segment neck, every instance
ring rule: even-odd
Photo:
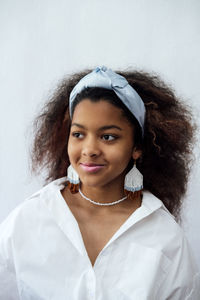
[[[118,208],[124,205],[122,202],[128,201],[127,197],[124,192],[123,188],[117,187],[119,188],[113,190],[110,188],[108,189],[104,187],[105,188],[92,188],[87,186],[87,187],[82,185],[80,188],[79,192],[80,194],[79,199],[81,203],[81,206],[84,206],[85,208],[90,207],[96,207],[98,210],[101,205],[101,208],[106,208],[111,209],[111,207],[116,207]],[[126,207],[128,205],[126,204],[125,204]]]
[[[139,196],[134,200],[128,197],[127,199],[115,205],[107,206],[101,206],[91,203],[82,197],[80,193],[72,194],[67,187],[63,193],[64,198],[68,199],[67,204],[78,208],[79,210],[82,209],[93,215],[95,214],[108,215],[119,212],[121,213],[135,209],[141,206],[141,197]],[[84,195],[92,200],[96,202],[105,203],[110,203],[118,200],[124,197],[125,195],[123,187],[115,187],[115,189],[110,188],[108,189],[104,187],[100,188],[95,187],[85,186],[83,184],[80,186]]]
[[[95,201],[102,202],[110,202],[115,201],[125,196],[123,184],[119,184],[114,186],[108,185],[100,187],[96,187],[86,186],[82,184],[80,186],[82,192],[88,197]]]

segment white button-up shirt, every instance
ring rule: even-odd
[[[65,177],[51,183],[29,198],[14,210],[0,226],[0,300],[137,300],[164,300],[168,299],[179,300],[200,300],[199,274],[197,270],[187,242],[181,229],[159,199],[146,191],[143,195],[142,205],[128,218],[112,237],[99,254],[93,267],[89,259],[77,221],[65,201],[60,191],[64,187]]]

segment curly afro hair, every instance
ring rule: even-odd
[[[161,200],[167,208],[175,217],[179,221],[183,199],[187,186],[188,178],[192,160],[192,150],[194,142],[195,132],[195,126],[190,108],[176,97],[172,89],[167,86],[157,75],[153,75],[142,71],[131,71],[125,72],[119,71],[117,73],[125,77],[129,83],[137,92],[143,100],[146,108],[146,115],[144,137],[142,140],[140,129],[135,119],[121,101],[112,101],[117,97],[113,91],[98,88],[88,89],[77,96],[74,106],[86,97],[94,101],[103,100],[108,101],[121,108],[128,121],[132,122],[136,129],[136,143],[142,150],[142,158],[138,163],[138,168],[143,175],[144,181],[144,189],[148,190]],[[45,183],[66,176],[66,171],[69,164],[69,160],[67,152],[68,140],[71,122],[69,115],[69,96],[73,88],[83,76],[92,71],[87,70],[72,75],[62,80],[47,103],[45,105],[41,113],[36,119],[34,123],[34,139],[31,152],[32,160],[32,171],[36,173],[45,168],[47,172]]]

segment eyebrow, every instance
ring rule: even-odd
[[[117,129],[121,131],[122,131],[122,128],[118,127],[120,126],[114,125],[105,125],[107,126],[100,127],[98,130],[100,131],[112,129]],[[86,127],[80,124],[76,123],[72,123],[71,126],[72,128],[72,126],[76,126],[83,129],[86,129]]]

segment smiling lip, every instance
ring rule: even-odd
[[[92,172],[90,173],[96,172],[100,170],[105,166],[101,164],[85,163],[81,163],[80,165],[83,170],[87,172]]]

